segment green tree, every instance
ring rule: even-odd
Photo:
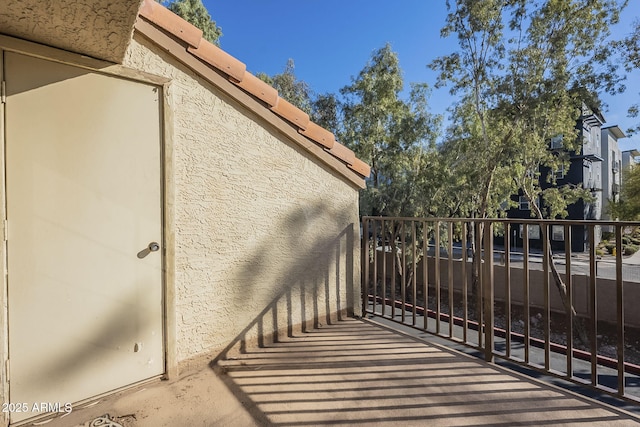
[[[426,199],[421,192],[420,178],[425,172],[426,165],[433,160],[434,146],[439,119],[428,112],[426,101],[427,86],[423,84],[413,84],[408,102],[399,97],[404,87],[402,73],[397,56],[388,44],[375,52],[369,62],[350,85],[340,90],[345,99],[342,108],[342,131],[338,137],[355,152],[358,157],[371,165],[371,176],[365,190],[361,192],[361,214],[366,215],[407,216],[420,216],[427,212]]]
[[[624,39],[616,43],[619,50],[625,66],[625,71],[630,72],[640,69],[640,20],[636,19],[633,24],[631,33]],[[638,117],[640,114],[640,104],[634,104],[628,109],[629,117]],[[640,131],[640,124],[638,124],[626,131],[630,134]]]
[[[440,118],[429,113],[427,103],[427,86],[423,84],[412,84],[408,100],[400,98],[404,87],[402,73],[397,56],[388,44],[374,52],[370,60],[350,85],[340,89],[344,98],[341,110],[342,123],[338,138],[354,151],[359,158],[371,165],[371,173],[366,189],[360,192],[360,211],[362,215],[403,216],[424,216],[434,208],[436,198],[430,197],[430,192],[437,191],[437,186],[432,180],[432,172],[437,166],[437,154],[435,144]],[[412,237],[410,231],[405,229],[400,222],[390,222],[383,239],[390,244],[397,259],[395,272],[401,280],[395,282],[409,288],[414,273],[412,269],[413,261],[409,255],[401,258],[396,246],[401,239],[408,243]],[[417,252],[415,262],[417,263],[424,254]],[[420,240],[424,234],[418,230],[417,236]],[[415,246],[422,248],[421,242]]]
[[[533,215],[539,219],[565,217],[567,206],[579,199],[590,200],[588,192],[581,188],[568,186],[542,188],[540,174],[545,170],[554,171],[569,165],[568,151],[580,149],[582,141],[576,130],[576,122],[581,117],[583,103],[599,109],[598,93],[603,90],[615,91],[619,80],[611,60],[611,47],[603,42],[609,34],[609,26],[617,22],[619,11],[625,5],[613,0],[574,1],[542,0],[533,3],[523,0],[447,1],[449,13],[441,33],[442,37],[457,36],[459,49],[432,62],[429,67],[439,72],[438,85],[449,85],[452,94],[461,96],[455,108],[449,133],[453,152],[463,159],[457,163],[476,181],[475,189],[478,194],[473,204],[467,207],[475,217],[486,218],[495,215],[509,194],[522,194],[529,200]],[[552,261],[552,271],[558,289],[566,307],[572,308],[566,297],[566,288]],[[550,138],[560,138],[565,150],[553,151],[549,149]],[[555,175],[551,173],[541,178],[555,184]]]
[[[201,0],[173,0],[169,1],[155,0],[164,5],[170,10],[187,21],[203,31],[203,38],[219,46],[219,40],[222,35],[222,30],[211,17],[209,12],[204,5]]]
[[[328,93],[330,94],[321,94],[314,97],[311,103],[311,119],[320,126],[336,134],[340,133],[341,125],[340,119],[341,103],[335,94]]]
[[[609,208],[613,217],[620,220],[635,221],[640,220],[640,167],[632,167],[623,171],[622,182],[620,196],[620,200],[616,202],[610,200]]]
[[[288,59],[287,63],[282,73],[277,74],[270,76],[263,72],[257,73],[256,76],[276,89],[281,97],[308,114],[312,114],[312,91],[309,85],[304,81],[298,79],[295,74],[295,65],[293,59]]]
[[[295,64],[293,59],[288,59],[287,63],[282,73],[277,74],[270,76],[263,72],[257,73],[256,76],[276,89],[281,97],[310,115],[310,119],[317,124],[334,133],[337,133],[341,125],[339,116],[341,105],[340,101],[335,94],[324,94],[316,95],[313,91],[308,83],[299,79],[295,74]]]

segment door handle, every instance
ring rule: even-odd
[[[159,243],[155,242],[151,242],[148,246],[139,252],[138,251],[137,258],[142,259],[152,252],[157,252],[160,248],[160,247]]]

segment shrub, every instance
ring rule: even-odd
[[[597,248],[595,252],[597,256],[601,256],[605,255],[606,251],[605,250],[601,248]]]
[[[637,252],[640,248],[640,246],[636,245],[630,245],[632,244],[625,246],[623,250],[624,251],[624,255],[632,255]]]
[[[605,241],[610,240],[614,237],[614,233],[612,232],[603,232],[602,235],[602,240]]]
[[[608,243],[604,245],[606,249],[609,254],[613,254],[615,248],[615,244],[611,243]]]

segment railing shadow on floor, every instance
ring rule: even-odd
[[[622,243],[629,238],[625,230],[637,227],[640,223],[557,220],[363,217],[362,266],[363,311],[449,339],[480,351],[488,362],[500,358],[638,403],[640,399],[640,389],[634,386],[640,376],[639,355],[633,352],[640,335],[638,312],[634,307],[635,294],[640,288],[623,280],[623,272],[629,267],[622,258]],[[615,279],[606,279],[597,269],[597,241],[601,226],[613,229],[615,251],[609,266]],[[574,254],[575,247],[583,247],[586,238],[587,253]],[[513,241],[519,245],[517,258],[511,257]],[[583,380],[584,372],[588,372],[588,380]],[[455,321],[449,321],[451,312]]]
[[[347,319],[313,330],[267,346],[250,348],[236,358],[220,361],[217,369],[229,389],[247,406],[257,424],[275,426],[366,425],[464,425],[483,426],[506,425],[553,425],[572,424],[597,425],[629,425],[638,421],[624,412],[609,408],[562,390],[545,386],[512,372],[365,320]]]

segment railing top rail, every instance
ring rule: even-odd
[[[610,226],[633,227],[640,227],[640,222],[636,221],[622,221],[600,220],[576,220],[556,219],[514,218],[464,218],[452,217],[448,218],[438,217],[401,217],[379,216],[362,216],[362,220],[408,221],[427,222],[457,222],[502,223],[531,224],[535,225],[540,224],[563,225],[591,225]]]

